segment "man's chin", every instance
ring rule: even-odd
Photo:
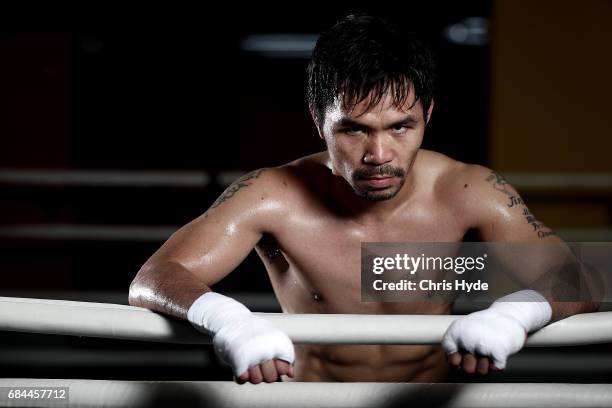
[[[355,190],[358,196],[372,202],[385,201],[391,199],[396,196],[400,189],[385,189],[383,190]]]

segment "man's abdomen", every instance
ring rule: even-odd
[[[296,346],[295,381],[335,381],[358,382],[439,382],[447,380],[448,370],[445,355],[441,348],[437,346],[395,346],[352,345],[348,346]]]

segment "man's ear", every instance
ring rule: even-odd
[[[428,124],[431,118],[432,113],[434,105],[434,99],[432,98],[431,102],[428,109],[426,117],[426,125]]]

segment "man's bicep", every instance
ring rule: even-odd
[[[202,279],[209,286],[214,284],[227,275],[243,261],[260,239],[270,217],[262,199],[267,193],[265,185],[257,185],[257,179],[263,170],[259,170],[241,177],[229,186],[204,214],[192,221],[175,232],[151,258],[152,262],[174,262],[179,263]]]
[[[514,246],[510,245],[500,246],[494,250],[497,260],[512,277],[525,288],[536,290],[548,299],[566,302],[569,308],[555,309],[555,314],[557,318],[571,314],[570,311],[579,310],[592,311],[598,309],[597,301],[600,295],[597,282],[599,278],[597,272],[583,263],[564,242],[549,228],[532,214],[515,189],[496,173],[490,172],[486,179],[496,194],[489,199],[490,208],[482,210],[482,236],[484,241],[511,242],[529,244]],[[569,305],[573,302],[574,306]]]

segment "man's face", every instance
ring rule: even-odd
[[[391,199],[399,192],[413,163],[422,141],[426,123],[420,101],[414,104],[414,95],[411,95],[405,106],[399,109],[393,105],[391,97],[387,94],[379,103],[367,111],[368,99],[364,100],[351,111],[345,111],[339,99],[327,109],[321,131],[321,137],[325,140],[330,158],[333,173],[343,177],[350,185],[357,195],[371,201],[379,201]]]

